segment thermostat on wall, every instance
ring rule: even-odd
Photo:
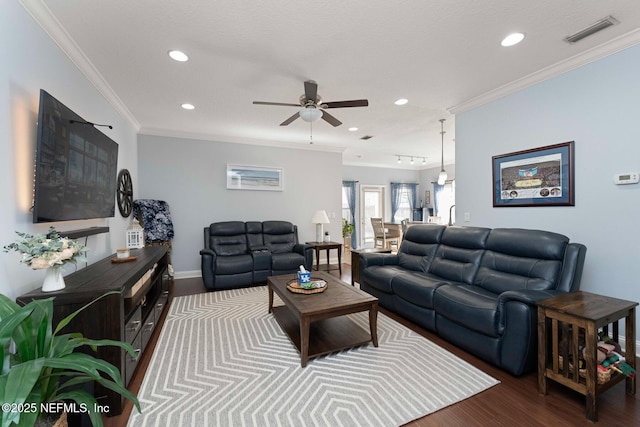
[[[637,173],[624,173],[622,174],[618,174],[614,175],[614,183],[618,185],[629,184],[635,184],[639,182],[640,180],[640,175]]]

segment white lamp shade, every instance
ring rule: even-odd
[[[447,177],[447,174],[445,170],[443,168],[440,173],[438,177],[438,181],[437,181],[439,185],[444,185],[446,181]]]
[[[318,109],[314,108],[305,108],[299,111],[299,115],[304,121],[309,122],[314,122],[318,120],[322,117],[322,111]]]
[[[312,217],[312,218],[311,222],[315,224],[329,224],[330,222],[327,214],[326,211],[322,210],[317,210],[319,211],[316,211]]]

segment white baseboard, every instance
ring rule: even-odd
[[[198,278],[202,277],[201,272],[200,270],[193,270],[191,271],[185,271],[177,272],[177,270],[174,274],[174,278],[177,279]]]

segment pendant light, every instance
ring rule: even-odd
[[[444,168],[444,156],[443,152],[444,136],[445,132],[443,128],[443,124],[446,119],[440,119],[441,127],[441,170],[439,174],[437,183],[440,185],[444,185],[447,179],[447,174]]]

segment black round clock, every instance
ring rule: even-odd
[[[126,218],[132,213],[133,196],[132,181],[130,173],[127,169],[122,169],[119,173],[117,179],[117,201],[119,210],[122,216]]]

